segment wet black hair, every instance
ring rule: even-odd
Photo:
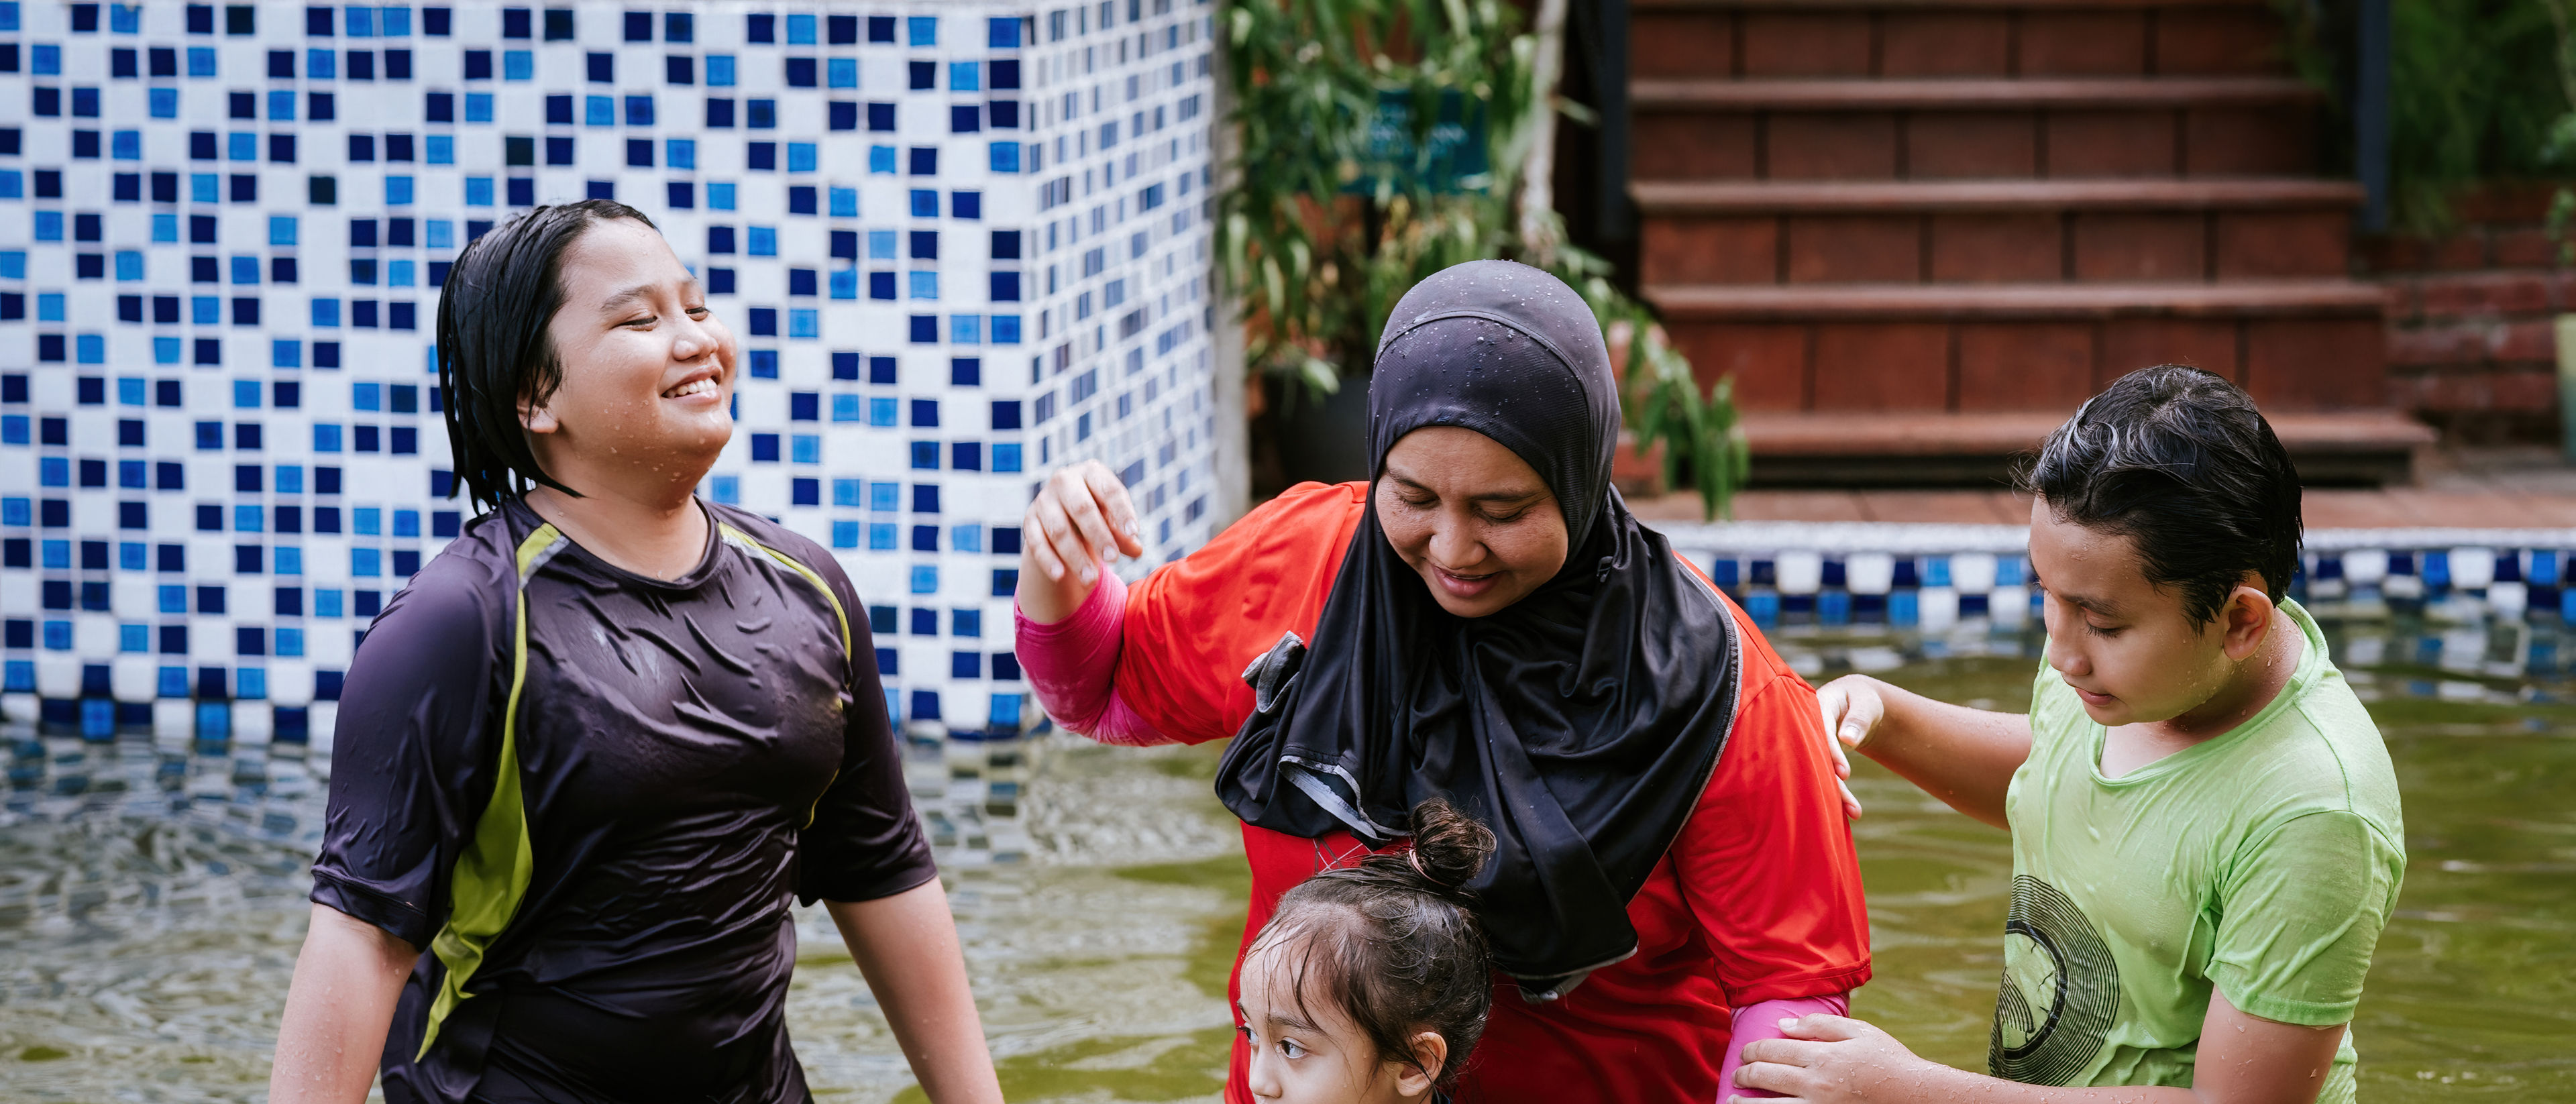
[[[2048,437],[2018,480],[2021,489],[2042,499],[2057,519],[2130,539],[2149,582],[2180,591],[2186,614],[2195,625],[2209,623],[2249,572],[2259,576],[2270,599],[2280,602],[2295,573],[2301,545],[2301,487],[2296,467],[2247,393],[2217,375],[2189,366],[2166,364],[2132,371],[2092,398]]]
[[[627,218],[658,229],[641,211],[609,199],[537,207],[476,238],[458,257],[442,286],[436,329],[439,381],[457,481],[479,512],[541,485],[579,496],[543,470],[533,452],[519,415],[522,401],[543,404],[559,386],[563,372],[549,339],[549,325],[561,302],[560,263],[564,251],[595,223]]]
[[[1292,957],[1292,991],[1302,1012],[1310,992],[1340,1010],[1378,1049],[1380,1060],[1411,1064],[1443,1088],[1455,1081],[1486,1025],[1493,983],[1490,950],[1470,892],[1462,888],[1482,870],[1497,846],[1491,830],[1441,798],[1419,802],[1411,812],[1411,851],[1367,856],[1354,867],[1323,871],[1286,892],[1252,945],[1286,947]],[[1439,1070],[1422,1068],[1409,1039],[1424,1029],[1440,1034],[1447,1044],[1447,1057]]]

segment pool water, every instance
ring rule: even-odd
[[[2396,915],[2382,935],[2355,1025],[2361,1099],[2379,1104],[2481,1095],[2519,1101],[2576,1100],[2576,684],[2527,681],[2452,634],[2451,667],[2413,661],[2428,649],[2398,626],[2386,652],[2390,665],[2346,670],[2386,736],[2403,797],[2409,864]],[[2008,897],[2011,856],[2007,834],[1959,816],[1881,768],[1857,763],[1853,788],[1868,812],[1854,828],[1872,914],[1875,980],[1855,996],[1855,1013],[1884,1025],[1925,1057],[1982,1070],[2001,959],[2000,925]],[[2031,638],[2017,651],[1976,648],[1875,673],[1926,695],[2008,709],[2026,708],[2039,645]],[[1854,650],[1783,634],[1784,650],[1846,664]],[[2357,642],[2327,627],[2338,655]]]
[[[276,1021],[305,921],[306,866],[323,811],[320,769],[293,746],[169,746],[143,736],[95,743],[17,731],[0,811],[0,1100],[236,1101],[262,1098]],[[1248,887],[1235,826],[1209,793],[1216,748],[1114,749],[1056,735],[1014,744],[914,742],[907,769],[936,841],[1006,1091],[1012,1100],[1212,1100],[1221,1088],[1229,1031],[1222,993]],[[2576,684],[2563,673],[2551,624],[2430,624],[2405,620],[2328,625],[2329,638],[2385,731],[2405,795],[2410,867],[2397,918],[2384,935],[2356,1027],[2365,1100],[2576,1100]],[[1863,762],[1853,785],[1870,812],[1854,827],[1872,907],[1876,976],[1854,1005],[1929,1058],[1982,1070],[1997,979],[2010,864],[2009,842]],[[1860,669],[1947,699],[2006,709],[2025,703],[2040,644],[2035,635],[1965,622],[1945,634],[1788,624],[1772,632],[1780,651],[1813,681]],[[881,1017],[823,913],[800,912],[803,952],[788,1008],[799,1052],[820,1098],[839,1101],[919,1100]]]

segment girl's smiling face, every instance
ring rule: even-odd
[[[592,224],[563,252],[560,262],[560,305],[549,326],[550,345],[562,372],[559,384],[541,401],[523,401],[522,418],[546,470],[586,494],[603,480],[585,468],[605,466],[647,469],[693,485],[731,437],[730,397],[737,351],[732,333],[708,311],[702,289],[656,230],[631,220],[611,219]]]
[[[1300,940],[1293,938],[1257,944],[1245,957],[1239,970],[1238,1029],[1250,1052],[1247,1086],[1257,1100],[1285,1104],[1401,1104],[1427,1100],[1447,1052],[1445,1040],[1433,1031],[1413,1036],[1417,1062],[1384,1060],[1376,1047],[1324,993],[1298,993]]]

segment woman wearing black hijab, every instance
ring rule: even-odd
[[[1120,482],[1096,461],[1055,472],[1029,510],[1020,587],[1019,652],[1039,697],[1063,726],[1108,743],[1196,742],[1234,736],[1216,780],[1220,799],[1243,820],[1254,890],[1248,932],[1257,931],[1282,892],[1317,871],[1404,845],[1405,810],[1442,795],[1498,833],[1497,857],[1474,882],[1502,974],[1491,1023],[1457,1095],[1460,1100],[1718,1100],[1742,1044],[1785,1015],[1832,1009],[1868,976],[1865,906],[1812,691],[1776,657],[1749,621],[1627,509],[1608,479],[1621,416],[1606,349],[1589,308],[1564,284],[1529,266],[1491,260],[1453,267],[1416,286],[1392,312],[1371,378],[1371,482],[1296,486],[1130,591],[1101,566],[1107,556],[1142,552]],[[1250,1101],[1238,1041],[1228,1100]]]

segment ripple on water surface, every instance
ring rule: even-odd
[[[304,927],[307,860],[318,839],[322,789],[292,749],[158,749],[146,738],[90,745],[20,732],[0,821],[0,1100],[250,1101],[262,1098],[277,1015]],[[1112,749],[1058,736],[1022,744],[914,744],[907,768],[938,847],[980,1003],[1011,1100],[1215,1100],[1230,1036],[1222,994],[1248,887],[1235,826],[1209,793],[1215,749]],[[2576,704],[2549,627],[2508,626],[2483,634],[2384,625],[2329,634],[2386,733],[2405,794],[2410,868],[2398,915],[2383,937],[2356,1028],[2366,1100],[2576,1100]],[[1855,828],[1873,911],[1876,976],[1854,1005],[1930,1058],[1981,1070],[1996,988],[2011,861],[2008,842],[1864,762],[1853,784],[1871,812]],[[919,1100],[883,1020],[823,912],[798,911],[802,952],[788,1007],[793,1033],[818,1097],[850,1101]],[[2039,652],[2036,637],[1971,630],[1930,638],[1789,626],[1773,633],[1782,653],[1813,681],[1858,668],[1951,700],[2004,709],[2023,706]]]

